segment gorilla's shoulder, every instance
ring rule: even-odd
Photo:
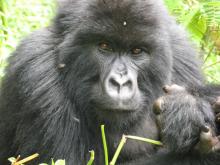
[[[22,40],[15,53],[16,55],[16,52],[22,50],[23,52],[23,54],[27,54],[31,55],[32,54],[39,53],[48,49],[49,47],[54,46],[55,42],[56,42],[54,37],[53,34],[54,34],[53,29],[52,27],[46,27],[48,28],[43,28],[39,30],[33,32]]]
[[[197,51],[196,46],[192,43],[194,42],[190,41],[189,37],[185,31],[186,30],[179,25],[176,23],[169,27],[170,41],[171,48],[173,57],[173,82],[179,83],[180,84],[184,84],[186,81],[188,84],[199,84],[204,81],[204,76],[201,69],[202,61],[200,58],[199,54]]]
[[[47,58],[53,59],[51,57],[55,52],[56,46],[55,46],[57,42],[56,38],[54,36],[54,31],[52,27],[46,27],[48,28],[43,28],[39,30],[35,31],[29,35],[24,38],[20,43],[12,55],[9,59],[9,68],[13,68],[17,70],[18,68],[22,66],[23,67],[27,66],[30,64],[32,64],[32,61],[40,61],[36,59],[40,59],[48,57],[46,56],[51,56]]]

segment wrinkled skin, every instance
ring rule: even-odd
[[[184,32],[168,14],[161,0],[64,0],[54,21],[49,27],[35,32],[21,42],[9,60],[9,64],[0,90],[0,164],[7,164],[7,158],[21,154],[23,158],[37,152],[41,155],[39,159],[33,160],[30,164],[50,161],[50,158],[59,159],[65,159],[68,165],[85,165],[89,158],[89,151],[93,149],[96,153],[94,165],[104,165],[104,160],[102,142],[100,130],[100,125],[105,123],[110,159],[112,157],[123,134],[140,136],[164,142],[164,149],[143,142],[128,140],[119,157],[117,164],[132,165],[215,165],[220,164],[220,156],[217,150],[211,150],[217,145],[205,140],[204,132],[209,133],[208,138],[216,137],[216,126],[213,107],[217,103],[216,99],[220,94],[220,85],[206,85],[200,70],[200,63]],[[174,83],[182,87],[180,91],[164,95],[163,87]],[[159,107],[159,114],[155,115],[153,111],[153,105],[156,99],[164,96],[163,105]]]

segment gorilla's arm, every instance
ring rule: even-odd
[[[157,117],[157,122],[161,132],[161,139],[165,146],[153,157],[149,159],[144,158],[132,161],[125,165],[190,165],[218,165],[220,162],[220,153],[212,149],[219,149],[219,139],[215,136],[215,132],[211,132],[211,131],[215,130],[214,117],[211,106],[208,100],[205,99],[208,93],[203,93],[204,97],[195,94],[195,90],[193,91],[179,86],[174,85],[170,86],[166,86],[164,90],[166,94],[162,97],[157,100],[154,105],[154,111]],[[214,130],[209,129],[206,133],[207,126],[208,126]],[[213,144],[209,144],[212,140],[216,140]],[[216,95],[212,95],[213,99]],[[208,91],[208,88],[203,87]],[[201,87],[201,92],[204,91]],[[199,87],[197,91],[200,92]]]
[[[163,114],[162,120],[164,120],[165,124],[164,132],[165,136],[169,134],[173,136],[167,136],[167,140],[171,141],[171,145],[174,150],[178,150],[182,151],[184,147],[188,146],[188,150],[192,149],[192,147],[198,140],[201,129],[206,124],[211,126],[214,130],[215,125],[215,121],[212,104],[213,105],[220,94],[220,85],[205,85],[204,77],[200,69],[200,63],[197,57],[195,56],[196,52],[187,38],[185,33],[183,29],[177,25],[175,23],[171,22],[169,27],[170,41],[173,57],[173,62],[172,77],[171,84],[177,84],[185,87],[186,93],[175,93],[171,95],[165,96],[167,104],[165,108],[163,108],[167,110]],[[173,143],[173,139],[176,140],[177,143]],[[195,109],[197,111],[192,111]],[[189,141],[185,140],[188,139]]]
[[[164,144],[164,148],[160,149],[154,157],[146,159],[146,157],[141,158],[137,160],[134,160],[126,165],[171,165],[189,165],[193,164],[198,165],[218,165],[220,162],[220,153],[218,152],[220,148],[220,144],[219,139],[215,133],[214,115],[212,112],[212,108],[209,102],[210,99],[207,99],[208,93],[205,93],[205,88],[207,92],[209,87],[213,89],[209,86],[197,88],[196,93],[195,92],[195,87],[194,90],[175,85],[170,86],[165,86],[164,90],[166,94],[157,100],[154,105],[154,113],[156,114],[158,126],[161,132],[161,139]],[[216,87],[216,95],[212,95],[208,98],[215,98],[218,94],[218,87]],[[202,92],[205,95],[202,98]],[[201,92],[199,96],[197,93]],[[212,94],[215,94],[214,90]]]
[[[204,155],[193,154],[185,155],[181,155],[173,153],[161,153],[151,159],[146,160],[146,159],[139,160],[136,162],[131,162],[133,163],[127,165],[131,165],[168,165],[219,165],[219,158],[220,154],[218,153],[212,153]]]
[[[208,84],[209,85],[199,86],[196,88],[190,87],[192,88],[187,89],[194,95],[196,95],[206,100],[212,105],[217,104],[215,103],[219,101],[217,101],[220,95],[220,85],[216,85]],[[219,108],[217,107],[212,107],[215,108]]]
[[[67,109],[66,105],[70,105],[67,100],[63,100],[62,95],[62,90],[59,84],[55,52],[55,50],[57,40],[52,35],[51,31],[46,28],[35,32],[22,41],[10,58],[10,63],[6,71],[6,75],[3,79],[1,87],[0,100],[0,146],[1,150],[0,155],[0,160],[1,164],[8,164],[7,158],[21,154],[23,158],[37,152],[41,154],[41,160],[45,160],[49,161],[52,157],[56,157],[57,152],[52,150],[52,143],[50,137],[54,141],[58,141],[59,148],[68,148],[65,146],[60,145],[60,138],[55,138],[58,133],[63,134],[64,129],[60,127],[60,121],[67,121],[72,117],[72,113],[74,113],[74,107],[70,106]],[[65,110],[63,114],[60,114],[60,109]],[[51,132],[57,130],[55,134]],[[56,159],[60,158],[61,153]],[[65,141],[64,137],[61,141]],[[66,138],[70,137],[68,134]],[[72,126],[74,127],[75,122]]]
[[[197,144],[199,140],[200,134],[206,127],[211,127],[214,131],[215,129],[214,116],[210,105],[207,101],[197,96],[192,95],[187,91],[182,91],[178,92],[174,92],[166,94],[160,98],[156,101],[157,109],[157,118],[158,126],[160,130],[162,140],[168,149],[173,152],[184,153],[188,152],[193,151],[193,147]]]

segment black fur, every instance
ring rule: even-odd
[[[110,156],[111,158],[123,133],[160,140],[167,146],[167,151],[162,151],[154,146],[136,141],[128,141],[119,157],[118,164],[131,165],[216,165],[220,164],[220,157],[218,153],[201,154],[194,152],[194,147],[198,141],[201,126],[205,124],[215,127],[213,114],[210,105],[220,93],[220,86],[205,85],[200,69],[200,64],[195,52],[183,31],[168,14],[161,0],[68,0],[63,2],[53,24],[47,28],[35,32],[22,41],[20,45],[9,60],[9,65],[1,87],[0,104],[0,164],[5,164],[8,157],[19,155],[23,157],[36,153],[40,153],[40,158],[29,164],[36,164],[40,162],[49,162],[50,158],[59,159],[65,159],[68,165],[85,165],[89,157],[89,151],[94,149],[96,154],[95,165],[104,165],[104,159],[100,128],[100,124],[105,124]],[[137,80],[141,98],[138,103],[130,101],[130,106],[135,108],[135,112],[117,112],[105,110],[114,105],[113,101],[103,94],[101,88],[104,78],[112,67],[108,60],[102,60],[111,57],[99,55],[96,48],[99,42],[105,40],[113,42],[118,51],[113,51],[116,55],[133,46],[143,45],[148,48],[147,53],[141,58],[130,58],[126,65],[130,63],[138,75]],[[174,83],[186,87],[191,95],[173,95],[168,97],[167,111],[163,113],[162,128],[159,133],[152,110],[152,104],[159,97],[163,95],[162,86]],[[58,64],[65,64],[65,68],[60,68]],[[127,25],[122,25],[125,20]],[[131,55],[126,51],[126,56]]]

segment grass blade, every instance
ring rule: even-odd
[[[105,127],[106,126],[102,125],[101,126],[102,139],[104,152],[105,160],[105,165],[108,165],[109,164],[108,155],[108,151],[106,139],[105,132]]]
[[[159,141],[154,140],[146,138],[139,137],[135,136],[127,135],[125,137],[129,139],[131,139],[145,142],[150,143],[156,145],[162,146],[163,144]]]
[[[110,165],[115,165],[115,164],[120,153],[127,140],[128,139],[124,136],[126,135],[123,135],[121,140],[114,155],[112,161],[111,160]]]
[[[92,151],[90,151],[90,155],[91,154],[89,162],[88,161],[87,165],[92,165],[94,161],[95,157],[95,153],[92,149]]]

